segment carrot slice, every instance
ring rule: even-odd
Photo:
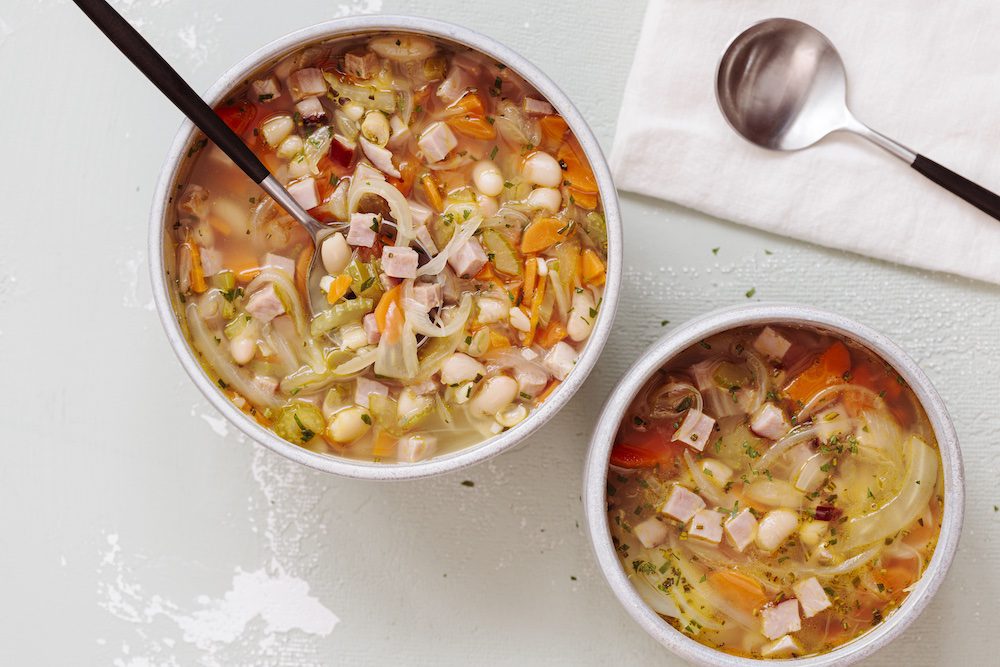
[[[542,147],[546,150],[550,152],[558,148],[562,143],[564,137],[568,129],[568,125],[564,119],[558,115],[550,115],[539,118],[539,122],[542,138]]]
[[[824,351],[807,369],[791,380],[785,387],[785,392],[792,400],[804,403],[817,392],[827,387],[844,382],[844,376],[851,368],[850,352],[844,343],[837,341]]]
[[[334,304],[347,294],[348,289],[351,287],[353,279],[349,274],[345,273],[337,276],[331,284],[327,296],[327,303]]]
[[[537,276],[537,261],[535,257],[529,257],[525,259],[524,268],[525,266],[522,291],[521,303],[530,302],[531,297],[534,290]]]
[[[568,186],[583,193],[598,193],[598,188],[596,179],[580,149],[576,146],[574,140],[562,144],[557,154],[557,158],[564,167],[564,181],[568,181]]]
[[[767,598],[761,585],[755,580],[736,571],[723,570],[709,573],[708,580],[714,589],[724,598],[738,608],[751,614],[766,604]]]
[[[506,336],[491,329],[489,333],[490,341],[490,349],[502,349],[512,346],[509,340]]]
[[[400,313],[402,313],[401,298],[402,300],[402,283],[386,292],[382,296],[374,311],[377,326],[379,331],[382,332],[386,331],[387,318],[390,306],[395,303]]]
[[[542,330],[538,340],[539,345],[545,348],[549,348],[567,337],[568,333],[565,326],[557,320],[551,320],[547,326]]]
[[[520,248],[522,253],[538,253],[567,238],[570,224],[554,217],[543,217],[530,224],[523,233]]]
[[[484,103],[478,94],[473,92],[468,92],[446,109],[451,115],[444,121],[456,131],[471,137],[484,140],[496,138],[496,131],[493,125],[486,118]]]
[[[423,189],[428,202],[436,212],[441,212],[443,209],[443,198],[441,194],[440,187],[435,177],[429,173],[425,173],[420,178],[420,183]]]
[[[606,276],[606,269],[604,263],[595,251],[588,248],[583,252],[582,259],[582,274],[585,281],[594,285],[601,285],[605,282]]]
[[[190,273],[190,283],[192,291],[199,294],[204,293],[207,289],[207,285],[201,260],[199,246],[194,242],[189,239],[182,245],[186,246],[191,255],[192,263]]]
[[[411,160],[402,160],[398,167],[401,177],[397,178],[391,176],[387,177],[387,181],[397,189],[404,197],[408,197],[412,190],[416,177],[418,166],[416,162]]]
[[[683,448],[682,444],[672,442],[662,434],[655,430],[647,432],[630,430],[621,435],[612,449],[610,462],[614,465],[627,468],[644,468],[653,467],[659,464],[672,464]]]

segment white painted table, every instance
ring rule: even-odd
[[[10,0],[0,7],[0,89],[8,100],[0,125],[4,203],[0,236],[0,430],[4,457],[0,472],[1,663],[14,665],[611,664],[678,664],[622,613],[592,562],[579,500],[582,462],[597,407],[623,370],[663,329],[708,309],[753,298],[803,301],[849,314],[890,334],[923,364],[953,412],[966,457],[970,501],[962,546],[945,588],[908,635],[871,662],[875,665],[999,664],[1000,579],[994,550],[1000,537],[1000,413],[1000,288],[931,275],[780,239],[651,200],[624,195],[627,279],[619,317],[604,357],[580,394],[528,447],[454,476],[391,486],[337,479],[301,468],[245,440],[207,405],[174,361],[151,306],[145,245],[149,197],[180,115],[64,0]],[[521,51],[563,85],[608,147],[644,3],[556,3],[380,0],[268,2],[207,0],[119,0],[116,4],[200,90],[246,52],[290,30],[339,15],[368,11],[428,14],[482,30]]]

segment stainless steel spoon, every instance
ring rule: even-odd
[[[308,271],[307,289],[310,311],[314,314],[319,311],[312,305],[318,298],[318,278],[315,270],[321,256],[321,244],[326,237],[347,225],[324,225],[309,215],[267,169],[248,146],[242,141],[139,33],[130,25],[104,0],[73,0],[80,8],[142,73],[242,170],[307,231],[315,248]]]
[[[718,68],[716,84],[717,101],[724,116],[733,129],[752,143],[773,150],[798,150],[811,146],[833,132],[848,131],[863,137],[904,161],[925,176],[996,219],[1000,219],[1000,196],[986,189],[866,126],[855,118],[846,104],[846,72],[840,56],[830,41],[813,27],[796,20],[776,18],[756,23],[736,37],[723,54]]]

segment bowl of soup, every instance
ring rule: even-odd
[[[570,399],[597,361],[614,317],[621,274],[621,228],[615,191],[597,141],[567,97],[532,64],[489,38],[463,28],[426,19],[380,16],[330,21],[283,37],[249,56],[224,75],[207,93],[207,100],[306,210],[337,230],[316,250],[303,230],[215,146],[185,122],[173,143],[154,200],[151,230],[151,267],[155,300],[170,342],[193,381],[219,411],[251,438],[298,462],[340,475],[378,479],[414,478],[450,471],[484,460],[522,442]],[[314,252],[320,252],[318,273],[307,271]]]
[[[716,311],[687,323],[660,340],[627,372],[607,402],[592,441],[585,474],[585,503],[592,544],[605,577],[627,612],[662,645],[694,663],[710,665],[748,665],[788,659],[802,665],[844,665],[863,659],[898,636],[924,609],[940,585],[955,554],[963,519],[964,481],[956,435],[946,409],[926,376],[903,351],[881,334],[841,316],[804,306],[764,304]]]

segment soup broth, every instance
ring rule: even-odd
[[[867,632],[893,613],[920,579],[933,554],[941,525],[944,498],[940,455],[931,426],[914,393],[891,367],[862,347],[823,331],[789,326],[739,328],[707,339],[678,355],[650,380],[629,408],[612,450],[607,489],[608,513],[612,537],[626,573],[649,606],[682,633],[703,644],[735,655],[757,658],[784,658],[824,653]]]
[[[477,52],[422,36],[374,34],[309,46],[245,81],[216,111],[314,217],[340,230],[322,243],[319,275],[306,275],[314,250],[306,233],[216,148],[201,138],[189,150],[190,169],[174,196],[175,222],[166,229],[175,260],[171,273],[177,314],[205,368],[233,403],[288,441],[321,452],[381,462],[415,461],[468,446],[517,425],[569,375],[601,311],[608,239],[595,180],[580,145],[561,116],[515,72]],[[323,310],[311,317],[307,299],[310,290]]]

